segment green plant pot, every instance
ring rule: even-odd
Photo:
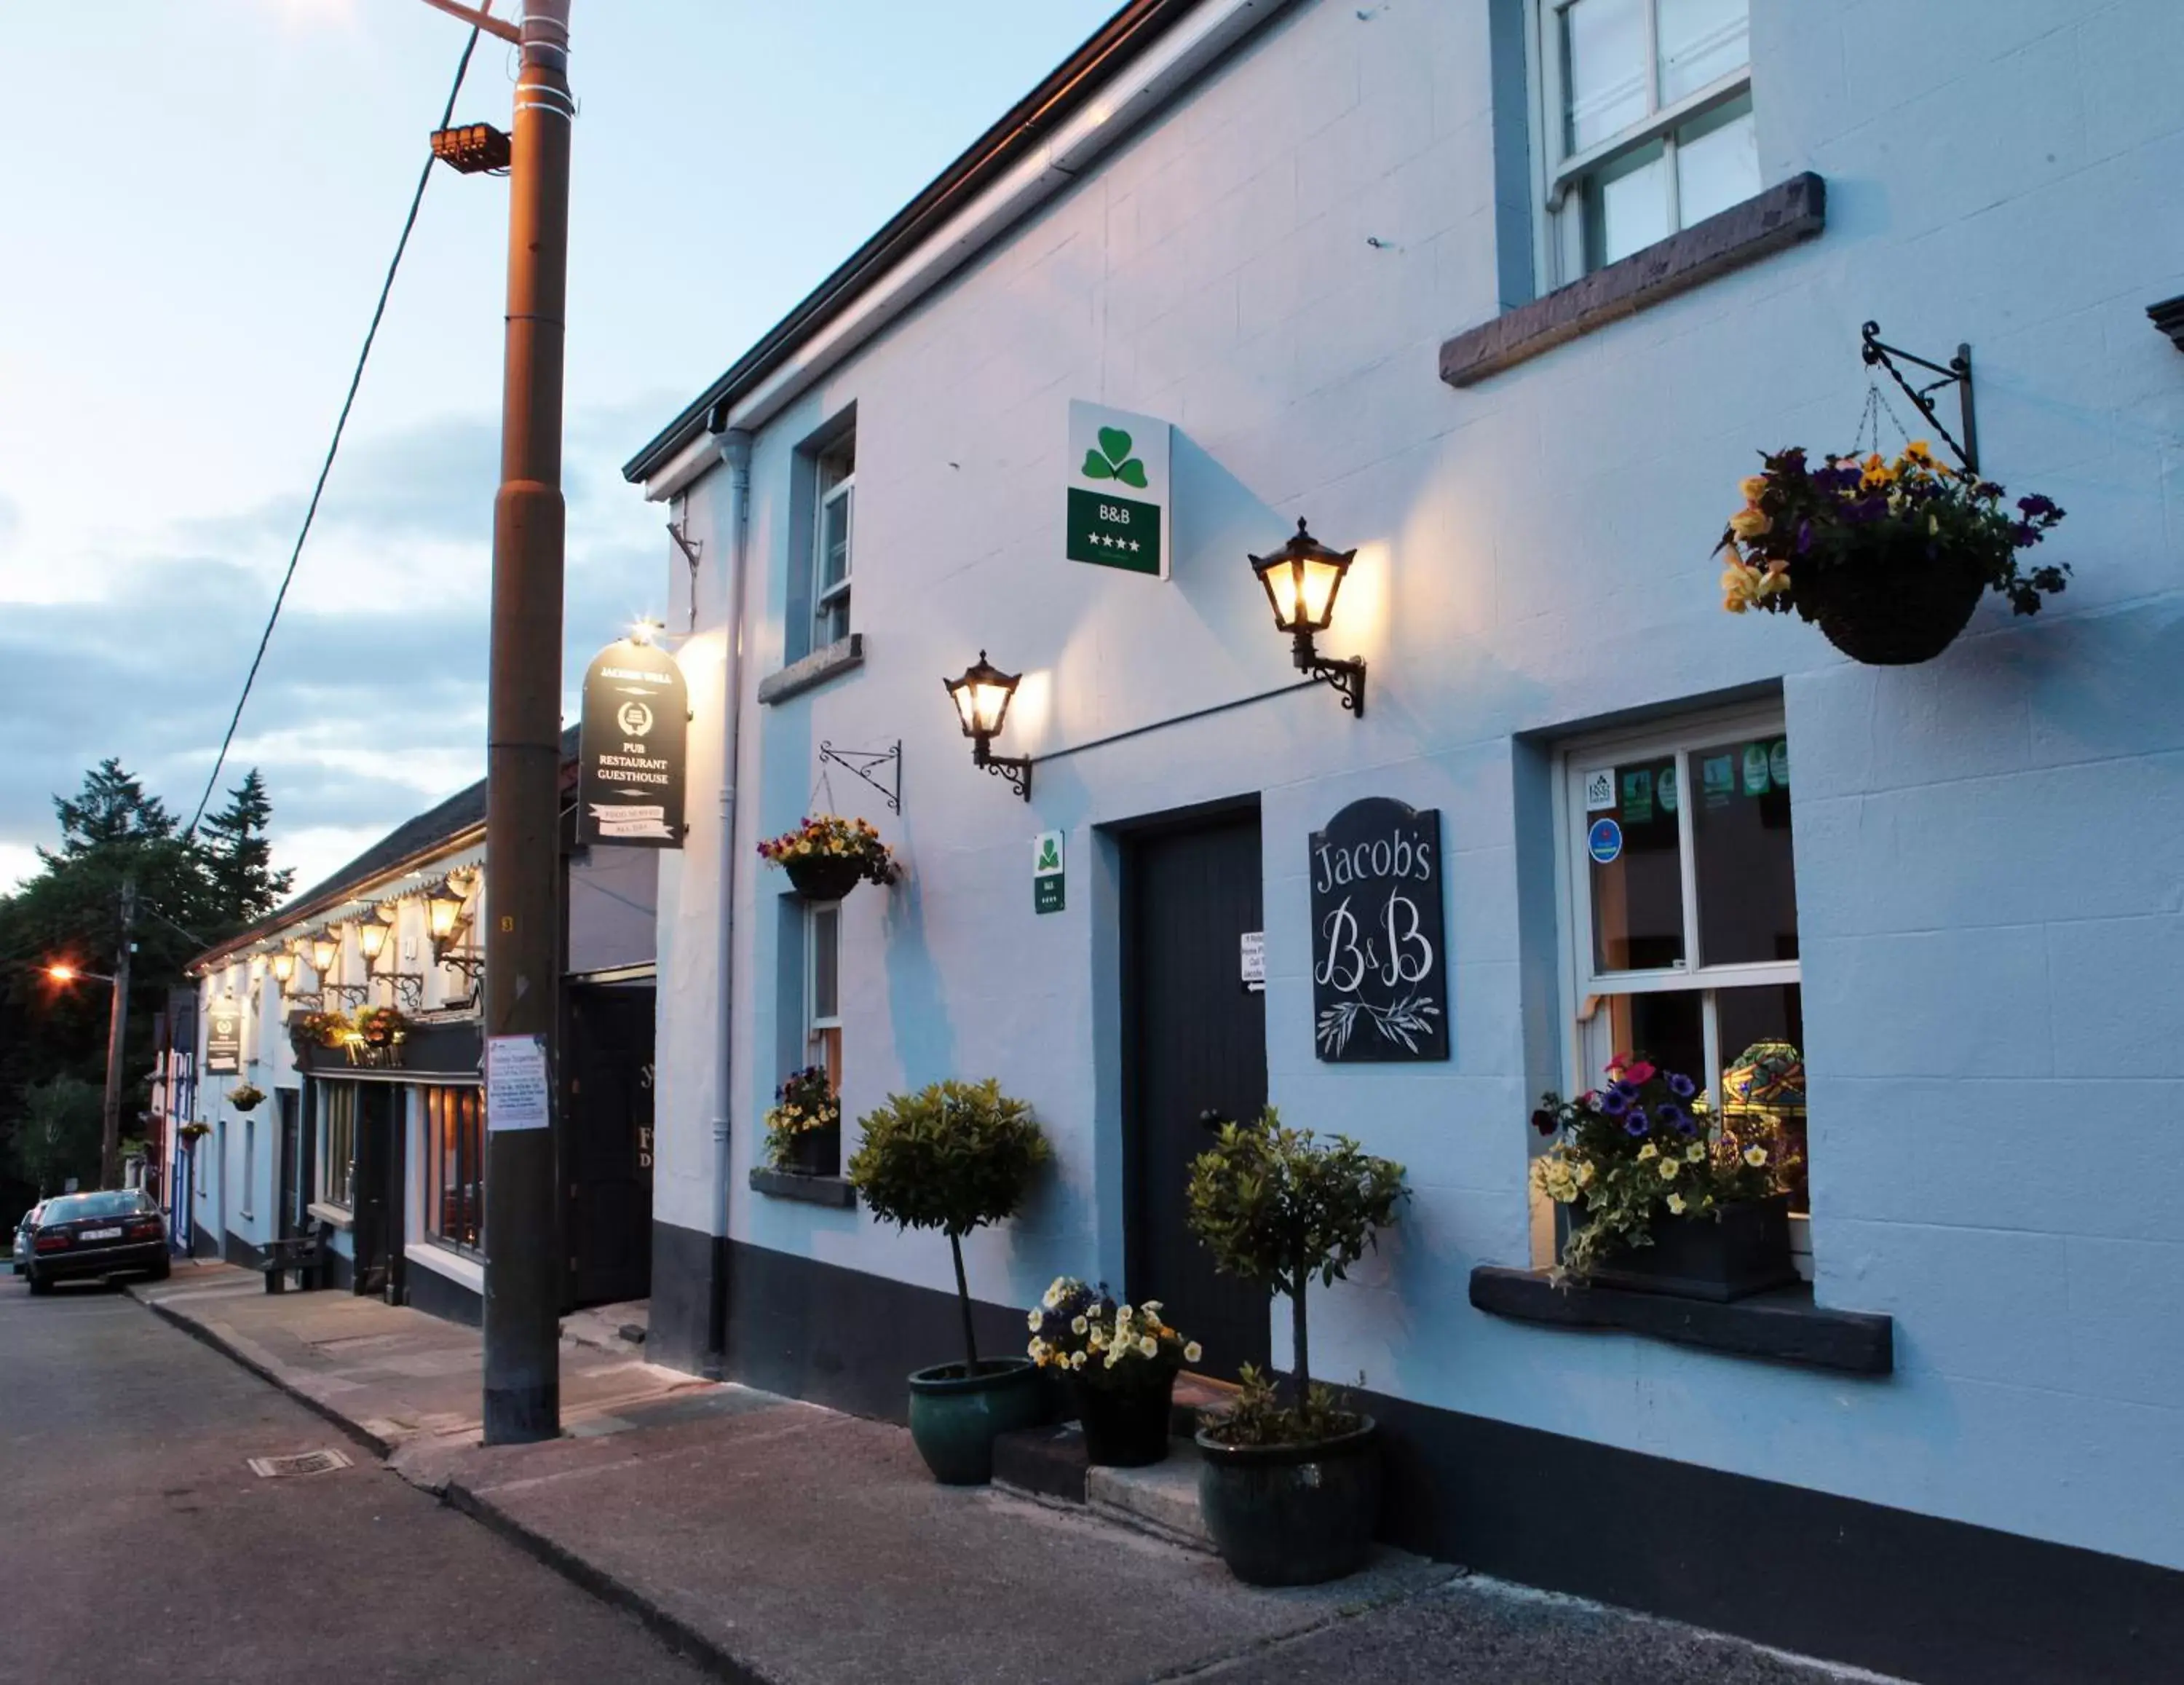
[[[994,1441],[1003,1433],[1036,1425],[1044,1412],[1037,1370],[1024,1358],[984,1360],[967,1377],[963,1363],[944,1364],[911,1375],[910,1429],[916,1446],[934,1477],[943,1484],[983,1485],[991,1480]]]
[[[1306,1444],[1234,1447],[1199,1433],[1201,1512],[1217,1548],[1234,1577],[1250,1585],[1284,1586],[1319,1583],[1344,1576],[1362,1567],[1369,1554],[1379,1513],[1381,1473],[1376,1423],[1368,1416],[1349,1435]]]

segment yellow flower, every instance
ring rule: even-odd
[[[1687,1161],[1694,1163],[1703,1162],[1707,1156],[1707,1147],[1703,1143],[1695,1141],[1687,1147],[1685,1155]]]
[[[1139,1342],[1138,1349],[1143,1356],[1150,1359],[1157,1356],[1159,1348],[1157,1340],[1147,1336]]]
[[[1682,1214],[1685,1208],[1685,1202],[1680,1194],[1672,1192],[1667,1196],[1666,1202],[1668,1208],[1672,1214]]]
[[[1908,444],[1900,460],[1930,471],[1937,466],[1932,455],[1930,443],[1925,440],[1913,440]]]
[[[1185,1344],[1184,1350],[1184,1355],[1186,1362],[1195,1364],[1200,1361],[1202,1356],[1202,1348],[1197,1342],[1191,1342]]]
[[[1672,1158],[1663,1158],[1659,1161],[1658,1167],[1658,1173],[1663,1180],[1673,1180],[1678,1174],[1680,1168],[1679,1162]]]
[[[1581,1161],[1575,1166],[1574,1180],[1580,1188],[1589,1186],[1595,1178],[1596,1172],[1594,1165],[1589,1161]]]
[[[1124,1304],[1118,1308],[1116,1313],[1116,1322],[1118,1330],[1128,1327],[1133,1321],[1134,1314],[1132,1306]]]
[[[1650,1160],[1658,1156],[1658,1150],[1656,1145],[1649,1141],[1640,1149],[1636,1156],[1641,1162]]]
[[[1070,1325],[1072,1333],[1082,1337],[1087,1333],[1089,1325],[1087,1319],[1081,1314],[1073,1318]]]
[[[1739,489],[1748,503],[1756,505],[1767,488],[1767,481],[1763,476],[1756,475],[1747,477],[1741,482]]]
[[[1869,488],[1889,485],[1897,478],[1896,470],[1886,464],[1877,452],[1869,455],[1863,466],[1862,486]]]
[[[1759,569],[1741,561],[1735,561],[1727,566],[1721,576],[1720,583],[1724,595],[1724,607],[1730,612],[1742,613],[1760,599],[1763,576]]]
[[[1156,1318],[1164,1308],[1162,1301],[1144,1301],[1139,1308],[1141,1313],[1148,1316]]]
[[[1763,1148],[1755,1145],[1746,1148],[1742,1156],[1747,1164],[1756,1168],[1764,1167],[1768,1161],[1768,1154]]]
[[[1081,1370],[1084,1365],[1087,1359],[1085,1353],[1079,1351],[1070,1355],[1069,1366],[1073,1370]]]
[[[1048,1309],[1056,1308],[1066,1296],[1067,1278],[1056,1278],[1050,1286],[1042,1297],[1042,1304]]]
[[[1035,1334],[1041,1326],[1043,1320],[1042,1313],[1037,1309],[1033,1309],[1027,1314],[1028,1326]]]
[[[1739,538],[1748,541],[1769,532],[1772,527],[1771,518],[1763,511],[1748,506],[1734,515],[1728,522],[1730,530]]]
[[[1100,1350],[1106,1343],[1106,1336],[1103,1330],[1095,1325],[1090,1328],[1088,1342],[1090,1349],[1096,1351]]]

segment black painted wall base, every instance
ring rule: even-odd
[[[1382,1422],[1387,1463],[1383,1535],[1395,1544],[1518,1582],[1683,1620],[1774,1645],[1938,1685],[2171,1685],[2184,1653],[2184,1573],[2133,1560],[1636,1453],[1368,1392],[1357,1399]],[[739,1381],[871,1417],[903,1420],[908,1372],[959,1355],[953,1296],[657,1223],[649,1359],[705,1373],[682,1354],[710,1352],[710,1297],[718,1287],[727,1308],[727,1375]],[[980,1303],[976,1317],[982,1355],[1021,1353],[1025,1338],[1022,1310]]]
[[[262,1263],[265,1256],[261,1248],[229,1230],[224,1234],[220,1256],[223,1262],[242,1268],[258,1268]]]
[[[192,1222],[190,1233],[190,1257],[201,1259],[217,1259],[222,1256],[220,1236],[201,1225]]]
[[[482,1297],[464,1284],[411,1260],[403,1275],[410,1307],[470,1327],[482,1324]]]

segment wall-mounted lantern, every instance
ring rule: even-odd
[[[368,974],[384,951],[390,929],[390,926],[377,917],[358,921],[355,926],[359,946]]]
[[[1029,799],[1033,762],[1028,758],[993,756],[990,743],[1000,731],[1022,675],[1008,675],[991,664],[982,649],[978,661],[957,678],[943,681],[958,712],[963,734],[972,740],[974,765],[1006,779],[1027,802]]]
[[[1331,660],[1316,656],[1313,637],[1329,628],[1341,585],[1357,551],[1334,551],[1313,538],[1301,516],[1296,533],[1282,549],[1268,556],[1251,555],[1250,561],[1270,601],[1279,629],[1292,636],[1295,667],[1312,678],[1329,683],[1342,695],[1344,706],[1362,718],[1365,702],[1365,663],[1362,659]]]
[[[483,968],[483,955],[474,946],[458,946],[459,938],[468,931],[465,913],[467,900],[465,895],[447,881],[429,893],[426,898],[428,929],[437,962],[462,972],[466,978],[475,978]]]
[[[341,944],[332,928],[329,928],[309,937],[311,964],[322,983],[333,967],[340,953]]]
[[[271,955],[270,963],[271,972],[276,982],[284,991],[294,977],[297,957],[292,951],[286,948],[276,951]]]

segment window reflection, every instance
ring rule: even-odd
[[[1675,759],[1670,756],[1616,766],[1613,770],[1613,803],[1596,808],[1589,800],[1585,823],[1593,898],[1595,962],[1599,972],[1667,968],[1684,961],[1683,907],[1677,809],[1679,796]]]
[[[1798,957],[1791,817],[1790,764],[1786,738],[1777,734],[1720,744],[1692,751],[1689,758],[1698,793],[1692,815],[1698,897],[1701,959],[1705,965],[1787,961]]]

